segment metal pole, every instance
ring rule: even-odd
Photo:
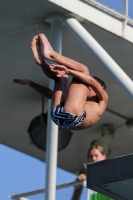
[[[56,184],[56,176],[57,158],[58,140],[58,126],[53,123],[51,119],[51,100],[49,100],[48,103],[48,116],[47,135],[47,139],[46,158],[46,184],[45,188],[46,188],[45,196],[45,200],[55,200]],[[62,37],[61,36],[61,21],[57,19],[53,19],[52,22],[52,28],[51,33],[52,31],[51,44],[52,46],[56,52],[61,53],[61,46],[62,48],[61,41]],[[51,80],[49,82],[49,89],[50,87],[53,91],[54,86],[54,82],[55,81]]]
[[[122,4],[123,8],[123,13],[122,14],[128,17],[128,0],[123,0],[123,6]]]
[[[79,188],[74,190],[71,200],[80,200],[81,195],[82,193],[83,187],[81,187]]]
[[[74,17],[68,15],[66,16],[60,18],[60,19],[64,24],[77,38],[86,48],[90,50],[93,55],[94,53],[94,55],[104,67],[105,69],[109,71],[109,72],[116,80],[128,94],[132,99],[133,97],[133,82],[127,75],[118,65],[109,55],[99,44],[86,30]]]

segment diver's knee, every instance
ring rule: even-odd
[[[87,66],[83,65],[82,66],[82,73],[89,75],[89,70]]]

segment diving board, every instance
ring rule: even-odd
[[[128,154],[130,155],[119,156],[121,157],[115,157],[115,158],[97,162],[95,163],[91,163],[87,164],[87,186],[88,188],[98,192],[116,200],[133,200],[133,154]]]

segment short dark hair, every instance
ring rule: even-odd
[[[106,85],[104,81],[103,81],[99,78],[95,76],[91,76],[104,88],[102,89],[106,90]]]

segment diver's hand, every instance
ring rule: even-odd
[[[62,77],[66,74],[67,74],[68,69],[64,66],[62,65],[57,65],[54,64],[50,65],[50,70],[55,73],[56,73],[57,78],[58,77]]]

